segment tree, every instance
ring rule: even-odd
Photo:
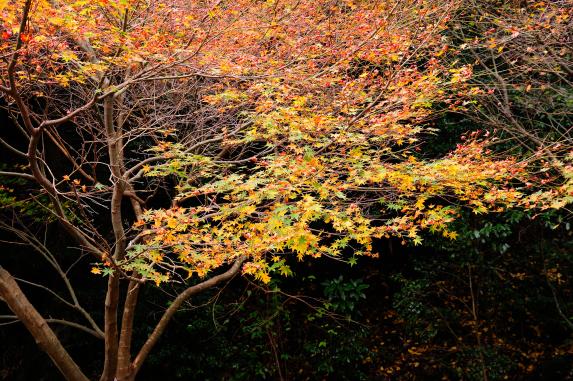
[[[477,99],[478,106],[469,113],[480,125],[493,131],[500,131],[499,135],[506,143],[511,142],[511,148],[516,154],[541,156],[546,162],[545,167],[549,166],[566,177],[570,171],[566,166],[571,148],[570,126],[572,121],[571,96],[572,53],[570,48],[572,39],[571,17],[573,7],[570,1],[542,2],[517,2],[499,3],[494,1],[478,3],[469,1],[464,4],[464,13],[457,18],[452,34],[467,60],[475,62],[476,74],[472,80],[483,92]]]
[[[204,1],[191,3],[174,0],[162,3],[131,0],[59,1],[0,1],[3,22],[0,46],[3,100],[15,131],[2,131],[2,149],[10,158],[2,172],[3,228],[38,251],[62,279],[70,295],[70,300],[38,284],[81,314],[88,325],[43,317],[24,295],[15,279],[4,267],[0,271],[0,295],[67,379],[87,379],[47,323],[58,323],[78,328],[105,340],[105,357],[101,380],[133,380],[177,310],[195,294],[227,282],[240,272],[265,283],[274,275],[292,276],[288,262],[291,255],[303,260],[323,255],[355,263],[357,255],[374,255],[372,239],[392,236],[420,245],[424,229],[455,240],[456,232],[448,228],[462,206],[483,213],[520,205],[544,206],[542,197],[533,202],[517,186],[527,181],[527,165],[511,157],[494,156],[487,148],[487,138],[474,133],[445,157],[425,160],[421,138],[431,133],[430,122],[444,106],[460,107],[479,92],[467,84],[473,68],[446,61],[448,47],[443,36],[459,3],[409,0],[390,2],[350,1]],[[79,252],[93,256],[92,273],[108,277],[102,327],[79,302],[68,276],[39,235],[55,222],[75,241]],[[151,285],[187,284],[166,309],[142,347],[132,348],[134,317],[140,289]],[[569,185],[553,190],[552,196],[568,196]]]

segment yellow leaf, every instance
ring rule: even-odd
[[[220,68],[223,73],[227,73],[231,71],[232,69],[231,65],[228,62],[224,62],[220,64]]]
[[[416,348],[410,348],[409,347],[408,352],[411,354],[415,356],[422,355],[423,353],[416,350]]]
[[[260,273],[259,275],[258,273],[258,277],[263,283],[267,284],[269,283],[271,279],[269,275],[266,273]]]
[[[178,223],[177,219],[173,218],[169,218],[168,223],[167,221],[167,226],[172,229],[175,229],[177,227]]]

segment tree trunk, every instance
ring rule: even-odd
[[[0,267],[0,296],[14,313],[18,317],[34,338],[39,347],[46,352],[63,375],[66,380],[77,381],[89,381],[68,353],[52,330],[48,325],[46,321],[32,305],[26,297],[15,280],[4,268]]]
[[[105,349],[104,352],[104,368],[101,376],[100,381],[113,381],[114,379],[117,367],[118,341],[118,326],[117,311],[119,300],[119,281],[118,277],[114,275],[110,275],[108,281],[108,287],[105,301],[104,322]]]
[[[134,373],[131,361],[131,341],[133,333],[133,323],[135,315],[135,308],[137,303],[137,299],[140,286],[136,281],[131,281],[129,285],[125,303],[124,305],[119,343],[118,354],[117,381],[128,381],[134,379]]]

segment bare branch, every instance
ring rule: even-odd
[[[135,358],[132,365],[134,373],[137,374],[152,348],[153,348],[167,327],[169,322],[184,302],[194,295],[213,287],[220,283],[231,280],[237,274],[246,258],[240,256],[225,273],[218,275],[198,284],[188,288],[180,294],[174,300],[164,313],[160,320]]]
[[[70,356],[52,330],[48,326],[46,321],[33,306],[22,292],[15,280],[4,268],[0,267],[0,295],[9,307],[22,322],[33,336],[40,347],[48,354],[67,380],[74,381],[90,381],[82,372],[78,366]]]

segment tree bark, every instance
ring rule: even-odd
[[[105,302],[104,323],[104,338],[105,342],[104,347],[104,366],[100,380],[101,381],[113,381],[116,372],[117,366],[118,340],[118,325],[117,312],[119,300],[119,279],[117,275],[110,275],[108,281],[108,285]]]
[[[33,306],[26,297],[13,277],[4,268],[0,267],[0,295],[14,313],[22,322],[36,341],[39,347],[46,352],[63,375],[66,380],[77,381],[89,381],[61,343],[46,321]]]
[[[104,99],[104,126],[107,136],[109,158],[113,181],[113,189],[111,205],[111,220],[115,238],[114,248],[113,260],[117,260],[123,258],[125,247],[125,232],[122,225],[121,204],[123,192],[118,153],[118,141],[113,124],[113,111],[114,99],[112,94]],[[110,381],[114,380],[116,374],[118,362],[118,310],[120,287],[119,277],[116,273],[109,276],[105,304],[104,324],[105,326],[105,351],[104,368],[101,376],[100,381]]]
[[[137,302],[138,293],[140,288],[140,284],[134,281],[131,281],[128,287],[126,299],[123,310],[122,322],[119,342],[118,355],[117,380],[120,381],[125,381],[133,379],[133,370],[131,362],[131,342],[133,334],[133,323],[135,315],[135,309]]]

